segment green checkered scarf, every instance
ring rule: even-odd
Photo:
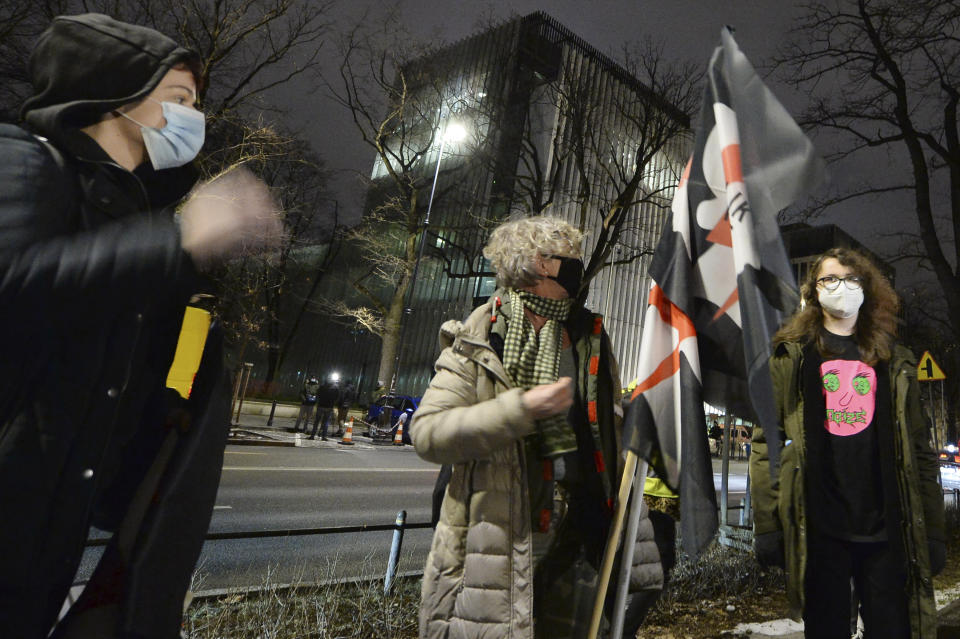
[[[537,385],[555,382],[558,378],[562,343],[563,325],[569,314],[574,300],[542,298],[526,291],[509,290],[511,320],[508,324],[504,342],[503,364],[517,386],[527,389]],[[537,421],[537,436],[541,455],[545,457],[577,449],[575,433],[568,423],[565,415],[558,415]],[[538,333],[524,315],[524,306],[547,320]]]

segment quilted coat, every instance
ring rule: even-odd
[[[491,302],[476,309],[465,322],[449,321],[442,326],[439,337],[443,350],[436,363],[436,374],[424,396],[411,427],[411,438],[421,458],[453,466],[424,573],[420,619],[421,638],[496,638],[531,639],[534,635],[530,509],[522,438],[536,428],[522,403],[523,389],[515,387],[489,341]],[[644,512],[632,574],[631,590],[661,587],[663,577],[649,519]],[[614,387],[620,388],[612,356],[606,358]],[[617,442],[616,433],[609,433],[609,439]]]

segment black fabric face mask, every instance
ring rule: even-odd
[[[557,276],[546,276],[555,281],[566,290],[571,299],[575,299],[579,293],[584,279],[584,265],[582,260],[577,258],[553,255],[546,256],[544,257],[560,260],[561,264]]]

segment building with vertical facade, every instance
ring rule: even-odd
[[[425,214],[435,174],[436,188],[424,250],[410,304],[396,387],[403,394],[420,394],[428,384],[438,352],[437,335],[442,321],[462,318],[495,291],[495,281],[481,253],[491,228],[511,216],[544,213],[564,218],[587,234],[584,246],[587,261],[602,232],[602,223],[630,182],[639,149],[650,136],[650,126],[668,126],[673,133],[644,162],[635,197],[625,200],[625,220],[619,241],[611,247],[608,264],[591,282],[587,305],[604,316],[624,378],[631,379],[639,357],[641,322],[649,288],[648,265],[692,141],[687,116],[655,95],[627,71],[546,14],[539,12],[510,20],[415,61],[403,69],[407,99],[420,97],[405,106],[404,124],[398,125],[392,152],[420,149],[417,166],[425,186],[418,197]],[[315,332],[299,357],[305,360],[320,352],[348,377],[357,378],[357,363],[348,361],[365,353],[363,391],[377,383],[369,354],[379,340],[331,328]],[[386,165],[378,156],[370,173],[374,181],[365,205],[369,215],[394,194]],[[442,134],[453,121],[467,129],[466,140],[441,143]],[[340,277],[341,294],[350,296],[345,277]]]
[[[832,224],[814,226],[804,223],[793,223],[780,227],[785,249],[791,264],[798,287],[804,281],[817,258],[829,249],[838,247],[855,249],[865,254],[887,277],[893,286],[895,282],[895,271],[894,267],[856,239],[837,226]]]

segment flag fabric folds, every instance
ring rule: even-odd
[[[681,495],[681,532],[685,550],[694,557],[710,543],[717,529],[716,500],[703,406],[704,401],[762,425],[769,444],[773,472],[779,464],[779,432],[768,368],[771,337],[786,314],[792,312],[800,299],[777,225],[777,213],[819,182],[824,168],[811,143],[757,75],[726,28],[711,59],[693,153],[684,170],[650,267],[651,285],[644,321],[637,386],[632,394],[624,429],[624,446],[649,461],[659,475]]]

